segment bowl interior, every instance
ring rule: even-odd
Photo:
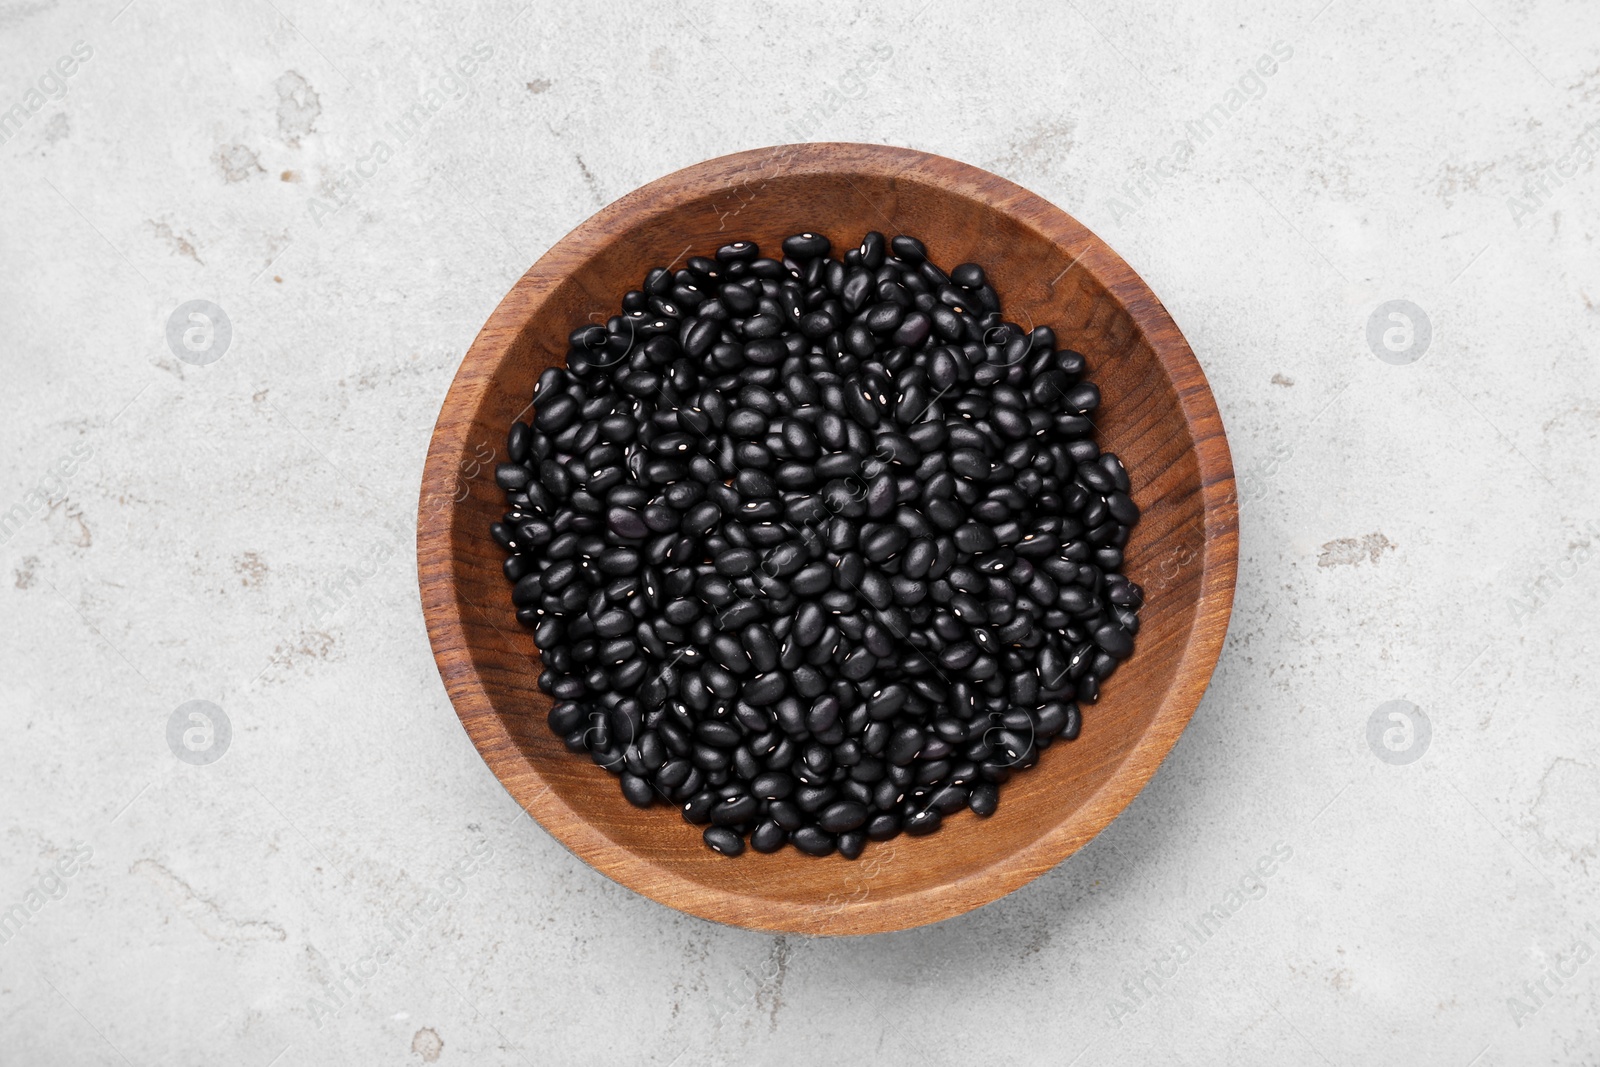
[[[785,157],[779,149],[730,158],[692,181],[675,174],[618,202],[575,231],[530,271],[490,321],[465,362],[441,421],[424,488],[422,516],[444,535],[420,544],[430,626],[452,696],[480,750],[510,791],[573,851],[626,885],[694,914],[745,925],[820,933],[899,928],[947,917],[1006,893],[1057,863],[1105,825],[1143,785],[1186,723],[1214,663],[1233,588],[1231,472],[1221,434],[1196,421],[1195,387],[1214,422],[1215,409],[1190,352],[1152,294],[1104,245],[1063,213],[1007,182],[937,157],[857,146],[808,146]],[[999,812],[985,821],[962,811],[930,837],[871,844],[861,861],[806,857],[793,850],[729,859],[711,853],[671,805],[641,811],[624,802],[614,777],[566,749],[544,724],[551,700],[537,690],[537,648],[514,618],[498,548],[486,531],[505,509],[492,475],[511,422],[524,414],[539,372],[564,360],[566,334],[578,324],[606,319],[649,267],[712,253],[723,242],[748,238],[774,254],[783,236],[805,230],[826,233],[841,251],[870,230],[917,235],[945,270],[968,260],[984,265],[1012,322],[1051,325],[1061,345],[1082,351],[1105,400],[1096,419],[1101,447],[1123,458],[1142,514],[1126,552],[1126,573],[1148,593],[1136,650],[1088,707],[1079,739],[1055,744],[1002,788]],[[818,159],[818,147],[843,150]]]

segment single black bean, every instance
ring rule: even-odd
[[[893,333],[902,323],[904,316],[902,308],[891,302],[884,302],[872,306],[865,313],[863,323],[873,335],[883,335]]]
[[[720,826],[731,826],[746,822],[754,817],[759,812],[759,804],[755,798],[747,794],[740,794],[721,801],[712,808],[710,816],[713,823]]]
[[[806,825],[790,831],[790,840],[797,849],[809,855],[821,857],[829,855],[837,848],[837,842],[834,836],[818,827]]]
[[[631,773],[625,772],[620,775],[622,792],[627,800],[634,805],[642,808],[651,806],[656,795],[654,789],[646,778]]]
[[[864,804],[852,801],[839,801],[823,809],[818,815],[818,825],[824,830],[834,833],[841,833],[861,826],[867,821],[868,811]]]
[[[751,848],[760,853],[772,853],[778,851],[788,841],[788,833],[776,821],[768,820],[758,824],[751,832],[749,842]]]
[[[974,786],[968,799],[968,805],[975,814],[982,817],[987,817],[994,814],[997,809],[999,796],[999,790],[997,785],[991,782],[983,782]]]
[[[1095,643],[1110,656],[1120,660],[1128,657],[1133,652],[1133,639],[1125,629],[1111,624],[1106,624],[1097,628],[1093,635]]]
[[[893,238],[891,246],[896,257],[909,263],[920,264],[927,260],[927,249],[919,239],[904,235],[900,235]]]
[[[746,684],[743,689],[744,698],[750,703],[759,707],[769,705],[777,701],[787,689],[784,674],[775,671],[761,675]]]
[[[714,851],[730,857],[740,855],[745,849],[744,839],[736,832],[721,825],[708,826],[702,835],[707,846]]]

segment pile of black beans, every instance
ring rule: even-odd
[[[519,620],[532,628],[544,667],[538,685],[554,699],[548,725],[570,748],[620,776],[624,796],[639,807],[665,800],[703,830],[707,846],[728,855],[793,846],[810,855],[860,856],[867,841],[930,833],[957,810],[994,814],[1000,785],[1056,740],[1077,737],[1084,705],[1133,648],[1142,591],[1118,572],[1137,512],[1122,463],[1097,448],[1091,416],[1101,400],[1078,352],[1057,348],[1053,330],[1008,323],[981,266],[969,262],[943,273],[916,238],[872,233],[838,259],[820,233],[786,238],[778,259],[741,240],[674,269],[654,268],[607,323],[572,331],[565,368],[546,369],[535,388],[532,423],[515,423],[496,477],[510,508],[491,533],[508,554],[504,567]]]

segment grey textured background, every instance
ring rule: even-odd
[[[645,1064],[870,1062],[1579,1064],[1600,1059],[1600,902],[1595,663],[1597,261],[1600,27],[1580,0],[1265,3],[807,6],[349,2],[0,1],[0,108],[19,106],[0,148],[1,671],[0,916],[18,916],[0,949],[0,1061],[19,1064]],[[1194,722],[1146,793],[1082,853],[1003,902],[932,928],[869,939],[815,941],[720,928],[659,907],[597,876],[519,813],[460,731],[430,657],[414,579],[414,507],[428,434],[461,354],[498,300],[536,256],[599,206],[668,171],[730,151],[802,138],[906,144],[987,167],[1057,202],[1107,239],[1159,293],[1201,357],[1225,418],[1244,495],[1241,578],[1228,648]],[[168,316],[192,298],[216,302],[233,328],[222,358],[197,366],[167,343]],[[203,766],[174,758],[167,723],[187,700],[214,702],[232,726],[223,758]],[[1432,325],[1422,358],[1397,366],[1368,347],[1368,318],[1389,299],[1412,300]],[[1293,51],[1269,77],[1250,73],[1277,41]],[[93,52],[68,78],[50,74],[79,41]],[[446,70],[476,47],[490,52],[464,81]],[[1291,856],[1258,882],[1246,872],[1274,848]],[[1187,932],[1213,906],[1228,916],[1212,937]],[[1393,699],[1415,708],[1402,720],[1368,720]],[[1207,135],[1178,145],[1216,104]]]

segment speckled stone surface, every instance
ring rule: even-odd
[[[33,1065],[1076,1063],[1584,1064],[1600,1061],[1600,911],[1596,703],[1597,373],[1600,24],[1579,0],[1133,4],[645,5],[345,3],[0,1],[0,739],[0,1062]],[[931,928],[866,939],[806,940],[717,927],[667,910],[605,881],[520,815],[463,735],[432,664],[413,577],[415,497],[432,422],[463,351],[515,277],[601,204],[676,168],[735,150],[794,140],[859,140],[917,147],[989,168],[1053,200],[1105,237],[1159,293],[1202,360],[1228,428],[1243,497],[1241,578],[1228,648],[1195,720],[1147,791],[1083,852],[1002,902]]]

